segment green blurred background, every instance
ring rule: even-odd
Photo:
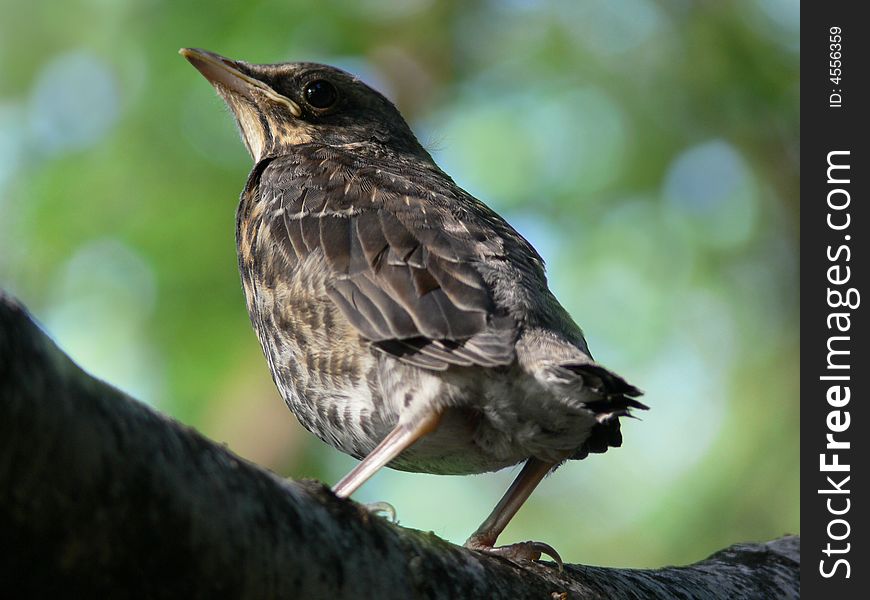
[[[353,71],[395,100],[423,142],[457,182],[501,212],[547,258],[552,288],[583,328],[597,358],[644,389],[651,411],[624,423],[624,447],[569,464],[543,483],[500,540],[538,539],[552,543],[568,561],[644,567],[692,561],[734,542],[766,539],[799,530],[798,241],[799,10],[797,1],[514,0],[481,2],[392,1],[187,3],[152,0],[74,0],[63,2],[0,0],[0,285],[22,299],[61,346],[86,369],[282,475],[336,481],[354,462],[303,431],[278,397],[248,321],[236,268],[233,211],[251,164],[227,111],[205,80],[176,51],[194,45],[255,62],[316,59]],[[478,476],[442,477],[383,471],[357,494],[360,501],[387,500],[396,505],[401,522],[461,543],[491,509],[517,471]]]

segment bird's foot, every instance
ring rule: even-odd
[[[363,505],[368,512],[370,514],[387,519],[390,523],[398,523],[396,509],[390,504],[383,501],[368,503]]]
[[[465,542],[465,547],[474,550],[487,554],[503,557],[515,562],[538,561],[543,554],[551,557],[558,566],[559,572],[563,572],[563,562],[557,551],[550,545],[542,542],[526,541],[497,547],[480,539],[473,537]]]

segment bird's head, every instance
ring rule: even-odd
[[[353,144],[380,148],[432,161],[394,105],[381,94],[350,74],[331,66],[314,63],[288,63],[261,65],[232,60],[204,50],[184,48],[179,52],[206,77],[232,110],[247,148],[256,163],[264,157],[290,153],[295,145],[313,143],[344,146]]]

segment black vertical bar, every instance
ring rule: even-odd
[[[870,110],[867,93],[870,24],[858,14],[863,2],[804,2],[802,13],[801,50],[801,196],[801,550],[802,596],[808,598],[867,598],[870,569],[869,536],[866,528],[870,482],[867,456],[870,452],[867,403],[870,360],[865,302],[870,302],[870,289],[866,288],[868,266],[866,237],[870,236],[868,152],[866,111]]]

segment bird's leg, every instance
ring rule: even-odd
[[[364,483],[379,470],[420,439],[436,429],[441,419],[441,414],[437,413],[426,417],[414,425],[397,425],[363,460],[333,487],[333,492],[338,496],[344,498],[349,497]]]
[[[545,543],[529,541],[499,547],[495,547],[496,540],[536,487],[557,463],[544,461],[531,457],[526,463],[517,477],[491,513],[465,543],[467,548],[516,560],[538,560],[542,553],[551,556],[562,570],[563,563],[558,553],[552,547]]]

